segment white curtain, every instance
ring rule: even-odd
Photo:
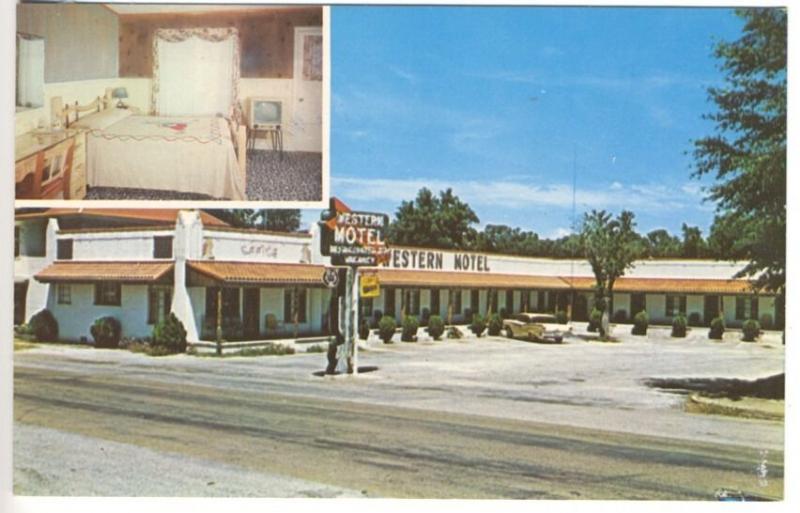
[[[28,38],[18,35],[17,39],[18,47],[17,78],[17,105],[25,107],[39,107],[43,105],[44,95],[44,39],[38,38]]]
[[[235,61],[235,54],[238,42],[236,37],[229,37],[221,41],[212,41],[193,36],[180,41],[156,40],[158,47],[155,53],[157,58],[158,90],[154,98],[156,114],[162,116],[199,115],[230,115],[231,105],[235,100],[234,91]]]

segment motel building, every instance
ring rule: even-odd
[[[184,323],[189,343],[215,340],[217,313],[221,311],[224,340],[254,340],[328,335],[328,314],[332,291],[321,280],[329,259],[320,254],[320,231],[316,225],[307,233],[281,233],[235,228],[208,214],[194,210],[156,209],[52,209],[41,212],[17,212],[15,225],[14,322],[20,325],[41,309],[49,309],[58,321],[60,340],[91,341],[90,326],[99,317],[112,316],[120,320],[124,338],[149,338],[154,325],[171,311]],[[594,278],[586,261],[511,256],[392,246],[388,262],[383,267],[358,271],[379,276],[381,296],[360,300],[359,315],[375,323],[380,315],[394,315],[399,322],[403,313],[425,319],[434,313],[466,325],[474,311],[484,316],[488,310],[510,314],[525,311],[567,311],[573,321],[586,321],[592,307]],[[774,295],[755,293],[747,280],[731,279],[744,263],[701,260],[641,260],[616,284],[610,316],[619,322],[629,322],[635,312],[647,310],[652,324],[669,324],[679,312],[703,326],[721,313],[729,327],[738,327],[747,319],[758,319],[765,328],[780,328],[783,323],[782,309],[776,308]]]

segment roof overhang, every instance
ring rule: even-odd
[[[231,261],[187,261],[188,272],[187,281],[187,286],[246,285],[285,286],[299,285],[323,287],[322,277],[325,267],[321,265],[303,264],[290,264]]]
[[[482,273],[447,271],[419,271],[388,269],[378,269],[374,271],[378,276],[381,285],[394,286],[418,286],[440,288],[493,288],[567,290],[569,286],[565,281],[558,277],[537,275],[526,275]]]
[[[90,261],[59,261],[52,264],[38,273],[33,277],[38,281],[45,283],[88,283],[110,281],[126,283],[171,283],[173,279],[174,262],[170,261],[160,262],[91,261]]]
[[[755,290],[752,282],[745,280],[699,279],[651,278],[643,278],[621,277],[614,283],[614,293],[654,293],[677,294],[709,294],[730,295],[753,294]],[[583,277],[575,278],[564,277],[564,281],[576,290],[594,290],[596,282],[594,278]]]

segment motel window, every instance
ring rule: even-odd
[[[158,236],[154,238],[154,249],[153,258],[158,259],[171,259],[173,255],[173,236]]]
[[[546,291],[538,291],[537,294],[537,310],[538,312],[542,312],[546,311]]]
[[[95,296],[94,305],[115,306],[121,306],[121,284],[118,282],[101,282],[95,284]]]
[[[73,239],[61,239],[57,241],[57,253],[56,258],[59,260],[72,260],[73,256]]]
[[[403,290],[403,308],[406,315],[413,315],[418,316],[420,312],[420,289],[413,289],[409,290]]]
[[[505,303],[505,307],[507,315],[510,315],[514,313],[514,290],[507,290],[506,293]]]
[[[391,317],[395,317],[395,289],[387,287],[384,292],[384,314]]]
[[[450,300],[452,307],[452,313],[458,315],[462,313],[462,290],[450,290],[451,297],[450,295]]]
[[[71,286],[68,284],[57,284],[57,304],[71,304]]]
[[[230,319],[240,319],[239,296],[239,289],[227,287],[221,289],[222,301],[222,316],[223,320]],[[215,325],[217,314],[217,300],[219,291],[219,287],[208,287],[206,290],[206,305],[205,312],[206,324]]]
[[[429,308],[430,312],[430,315],[440,315],[440,289],[430,289],[430,304]]]
[[[473,313],[478,313],[479,309],[479,300],[480,296],[479,294],[479,290],[475,289],[470,291],[470,308]]]
[[[296,318],[296,322],[301,323],[306,323],[306,289],[288,289],[284,291],[284,323],[294,323]]]
[[[148,324],[152,325],[162,321],[169,315],[171,308],[172,291],[170,287],[158,286],[151,286],[148,291]]]
[[[736,320],[758,319],[758,302],[757,298],[753,297],[738,296],[736,299],[736,311],[735,316]]]
[[[666,295],[666,308],[665,315],[668,317],[673,317],[679,314],[686,315],[686,295]]]
[[[360,318],[368,320],[372,317],[374,305],[373,298],[359,298],[359,312]]]

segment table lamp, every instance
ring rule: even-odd
[[[122,100],[128,97],[127,89],[124,87],[119,87],[114,89],[112,93],[112,97],[118,99],[117,108],[126,109],[127,105],[124,104]]]

